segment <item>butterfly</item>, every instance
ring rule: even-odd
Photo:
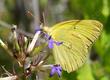
[[[60,64],[62,68],[68,72],[71,72],[76,70],[82,66],[87,60],[87,57],[90,49],[92,45],[97,39],[100,35],[103,28],[102,22],[101,24],[99,21],[95,20],[70,20],[68,21],[61,22],[57,24],[56,24],[47,31],[49,35],[51,35],[52,38],[57,41],[63,42],[64,43],[59,46],[58,46],[54,44],[54,48],[52,49],[54,58],[56,63],[56,64]],[[44,28],[45,30],[47,29],[45,28]]]

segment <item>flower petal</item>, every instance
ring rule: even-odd
[[[60,65],[53,65],[51,70],[50,77],[52,77],[55,73],[58,74],[59,77],[61,77],[61,75],[62,69]]]
[[[57,70],[57,73],[60,78],[61,76],[61,71],[59,70]]]
[[[46,33],[45,36],[48,40],[49,36],[48,33],[47,35]]]
[[[54,47],[53,43],[55,42],[51,39],[50,39],[48,43],[48,47],[51,49]]]
[[[50,73],[50,77],[52,77],[56,72],[56,68],[53,66]]]
[[[62,42],[55,42],[56,45],[59,46],[64,43]]]

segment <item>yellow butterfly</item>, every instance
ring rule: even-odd
[[[54,44],[53,53],[55,60],[56,64],[60,64],[64,70],[68,71],[66,72],[71,72],[76,70],[80,67],[86,62],[88,53],[89,53],[89,49],[91,46],[99,36],[101,33],[103,26],[99,21],[93,20],[69,20],[71,21],[66,21],[59,23],[55,25],[51,28],[50,29],[49,31],[48,29],[48,34],[51,35],[54,40],[59,41],[64,43],[59,46],[55,45]],[[47,29],[45,28],[44,28],[45,30]]]

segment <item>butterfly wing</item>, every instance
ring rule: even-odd
[[[54,44],[53,53],[56,63],[56,64],[60,64],[64,70],[67,70],[65,71],[69,72],[73,71],[77,69],[83,65],[87,58],[88,51],[91,45],[98,37],[100,35],[103,25],[99,22],[95,20],[72,20],[63,22],[57,24],[52,27],[49,33],[52,37],[54,40],[59,41],[64,43],[59,46],[58,46]]]

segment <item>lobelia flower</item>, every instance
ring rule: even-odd
[[[62,69],[60,65],[52,65],[50,75],[51,78],[55,73],[58,74],[59,77],[61,77],[61,75]]]
[[[58,47],[59,46],[64,42],[58,42],[53,40],[52,37],[47,34],[45,34],[45,36],[48,40],[48,46],[51,50],[54,46],[55,43]]]
[[[48,46],[51,50],[54,46],[55,43],[58,47],[59,46],[64,42],[60,42],[53,40],[51,36],[44,32],[43,31],[42,29],[36,29],[35,32],[41,31],[41,34],[42,32],[45,36],[45,37],[48,41]]]
[[[39,31],[42,31],[42,29],[37,29],[36,28],[35,33]]]

